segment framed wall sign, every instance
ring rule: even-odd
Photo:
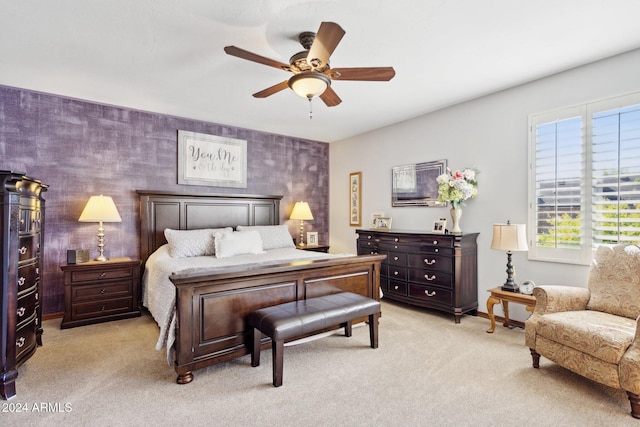
[[[247,146],[246,141],[232,138],[178,130],[178,184],[247,188]]]
[[[361,226],[361,184],[362,176],[361,172],[357,172],[349,174],[349,210],[350,226]]]

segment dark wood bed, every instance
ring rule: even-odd
[[[250,269],[228,268],[215,273],[175,274],[170,277],[176,288],[176,307],[177,319],[175,349],[175,366],[178,384],[192,382],[194,370],[249,354],[251,349],[250,331],[246,319],[248,314],[260,308],[297,300],[346,291],[357,293],[379,300],[381,262],[385,255],[362,255],[358,256],[312,261],[300,261]],[[232,227],[240,225],[278,225],[280,216],[279,209],[281,196],[227,195],[202,195],[146,191],[138,191],[140,202],[141,232],[140,240],[143,265],[150,254],[166,242],[164,235],[164,228],[185,229]],[[266,337],[262,345],[270,345]]]

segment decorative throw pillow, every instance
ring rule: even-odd
[[[231,227],[226,228],[212,229],[176,230],[168,228],[164,230],[164,234],[169,246],[169,256],[177,258],[214,255],[215,251],[214,238],[214,233],[219,232],[223,233],[233,231]]]
[[[225,258],[243,254],[257,254],[264,253],[262,240],[259,233],[255,230],[249,230],[247,231],[239,231],[227,233],[215,233],[215,254],[217,258]]]
[[[283,224],[284,225],[264,226],[237,226],[238,231],[255,230],[260,234],[264,250],[282,248],[295,248],[295,245],[289,231],[288,226]]]

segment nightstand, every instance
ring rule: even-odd
[[[303,245],[305,246],[296,245],[296,249],[304,250],[309,251],[321,252],[328,253],[330,246],[326,245]]]
[[[140,316],[138,297],[138,292],[140,269],[140,261],[126,258],[114,258],[104,262],[93,261],[77,264],[64,264],[60,266],[64,273],[65,297],[65,309],[61,327],[62,329],[127,318]]]

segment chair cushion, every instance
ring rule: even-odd
[[[635,320],[640,314],[640,248],[634,245],[618,245],[611,247],[602,245],[597,248],[589,273],[588,286],[591,294],[587,309],[601,311],[626,317]]]
[[[546,314],[540,318],[536,328],[537,334],[547,339],[574,349],[609,363],[617,364],[634,339],[636,324],[635,320],[598,311],[582,310],[584,311],[575,311],[552,313]]]

